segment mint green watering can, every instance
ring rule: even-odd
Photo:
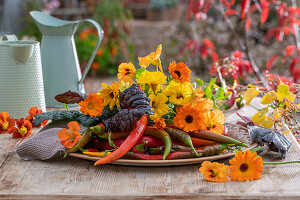
[[[74,21],[67,21],[58,19],[38,11],[33,11],[29,13],[33,18],[42,34],[41,49],[42,66],[44,81],[44,87],[46,103],[46,107],[63,107],[64,105],[55,100],[55,96],[70,90],[72,90],[84,93],[85,92],[83,82],[90,68],[102,41],[104,33],[100,25],[96,21],[89,19]],[[74,39],[74,35],[80,23],[88,22],[96,27],[98,34],[98,40],[93,52],[88,61],[83,74],[81,72],[76,49]]]

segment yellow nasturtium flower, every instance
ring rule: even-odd
[[[253,88],[249,88],[244,94],[244,100],[246,101],[246,105],[250,105],[251,101],[257,96],[258,96],[259,92],[259,89],[257,88],[251,87]]]
[[[169,109],[168,105],[166,104],[168,100],[168,99],[164,94],[160,93],[156,95],[152,93],[149,96],[150,100],[151,98],[150,104],[152,107],[153,112],[154,110],[154,115],[150,115],[150,117],[152,120],[161,118],[164,115],[168,113]]]
[[[167,76],[163,75],[165,74],[159,71],[154,72],[144,71],[141,75],[137,82],[144,88],[147,83],[150,87],[151,91],[152,91],[155,93],[159,92],[162,88],[162,84],[163,84],[166,82]]]
[[[261,103],[265,105],[269,104],[277,99],[277,94],[276,92],[272,90],[273,91],[270,91],[264,95],[261,101]]]
[[[161,72],[163,71],[162,68],[161,64],[160,57],[162,50],[162,46],[160,43],[159,45],[156,50],[156,51],[151,53],[148,55],[144,57],[138,57],[139,61],[139,65],[144,68],[146,68],[151,64],[152,64],[159,67]]]

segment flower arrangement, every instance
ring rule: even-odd
[[[102,83],[103,89],[96,93],[92,93],[88,95],[70,91],[56,96],[56,100],[63,103],[78,103],[80,111],[76,110],[56,111],[35,115],[34,123],[37,127],[42,121],[50,119],[58,120],[63,119],[72,120],[68,124],[69,129],[62,129],[58,133],[61,143],[68,149],[65,155],[80,151],[87,155],[102,156],[94,165],[112,162],[124,156],[136,159],[158,160],[200,157],[221,154],[225,151],[248,146],[244,143],[224,135],[226,131],[224,127],[225,117],[219,107],[229,96],[223,88],[215,86],[216,78],[211,79],[210,83],[205,83],[197,78],[195,83],[191,83],[191,70],[183,63],[171,62],[168,67],[169,75],[164,73],[160,58],[162,51],[162,45],[159,45],[155,51],[144,57],[138,57],[140,68],[136,68],[132,63],[123,63],[119,65],[117,76],[119,80],[109,85]],[[81,125],[90,127],[83,133],[79,133]]]

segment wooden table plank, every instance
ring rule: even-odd
[[[134,167],[111,165],[106,165],[94,167],[92,162],[75,158],[55,159],[48,161],[22,161],[12,149],[19,140],[12,139],[10,134],[1,135],[0,145],[0,157],[3,164],[0,168],[0,198],[9,198],[14,199],[18,198],[27,199],[51,199],[55,198],[66,199],[72,198],[83,199],[114,199],[119,198],[128,199],[157,199],[165,197],[171,199],[180,199],[184,198],[195,199],[214,199],[218,198],[229,199],[249,198],[254,199],[258,198],[263,199],[277,198],[288,199],[300,198],[300,165],[296,164],[271,166],[265,166],[264,171],[260,180],[245,182],[241,182],[231,181],[227,183],[216,183],[205,181],[199,171],[200,164],[185,166],[163,167]],[[293,143],[285,161],[296,160],[300,160],[300,146],[292,135],[287,136]],[[274,153],[267,152],[262,154],[265,161],[281,161],[274,158]],[[237,120],[234,116],[230,116],[234,111],[226,113],[227,121]],[[242,109],[241,114],[252,114],[247,111]],[[228,162],[227,158],[222,162]]]

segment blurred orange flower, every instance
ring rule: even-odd
[[[82,101],[78,104],[80,107],[80,111],[83,113],[92,117],[100,116],[102,115],[103,107],[103,100],[101,96],[97,94],[91,94],[93,93],[89,94],[87,98],[83,101]]]
[[[100,64],[97,62],[93,62],[91,68],[96,71],[96,70],[100,69]]]
[[[28,115],[25,119],[31,122],[32,123],[32,127],[36,128],[35,124],[33,122],[35,119],[35,115],[43,113],[42,112],[42,110],[38,110],[38,109],[35,105],[35,107],[30,108],[29,112],[28,110],[29,116]],[[38,127],[42,126],[41,125],[45,126],[47,124],[48,120],[46,120],[42,122]]]
[[[135,77],[136,70],[133,64],[132,63],[132,62],[128,63],[121,63],[118,68],[118,72],[117,76],[119,80],[123,80],[124,82],[128,82],[132,83],[133,82],[133,78]]]
[[[177,63],[177,65],[175,61],[173,61],[169,66],[169,72],[175,80],[177,80],[181,82],[190,82],[190,81],[191,75],[190,77],[191,70],[182,62]]]
[[[222,111],[216,109],[212,111],[208,111],[200,114],[200,121],[199,123],[200,129],[205,130],[219,134],[222,134],[224,130],[224,126],[223,125],[225,122],[225,117]]]
[[[101,48],[97,51],[96,55],[100,57],[103,55],[103,52]]]
[[[13,134],[13,138],[23,138],[21,137],[25,138],[29,136],[31,134],[32,130],[32,125],[30,121],[23,118],[16,120],[17,127],[18,128],[14,127],[8,130],[11,135],[11,133]]]
[[[10,129],[14,127],[15,123],[15,121],[12,117],[11,119],[10,116],[6,111],[4,111],[0,113],[0,134],[6,132]]]
[[[202,163],[200,168],[199,169],[205,179],[209,181],[216,182],[226,182],[228,181],[229,167],[226,165],[220,163],[214,162],[206,161]]]
[[[81,138],[81,136],[79,132],[77,132],[81,129],[79,123],[75,121],[72,121],[68,123],[69,132],[66,128],[60,130],[57,134],[58,134],[58,138],[62,141],[60,143],[66,147],[68,148],[72,148]]]
[[[174,123],[178,128],[182,129],[187,132],[191,132],[199,130],[200,114],[199,110],[198,110],[190,105],[186,105],[186,106],[181,107],[179,111],[176,115],[174,119]]]
[[[154,127],[158,129],[164,129],[166,126],[165,119],[163,118],[157,118],[155,119],[154,120],[155,124]]]

